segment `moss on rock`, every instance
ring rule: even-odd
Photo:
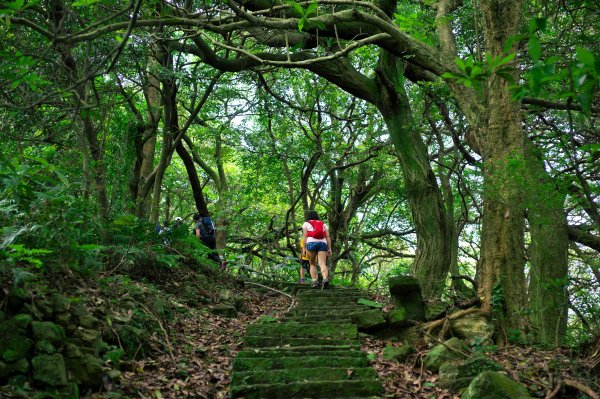
[[[62,355],[58,354],[54,354],[52,355],[41,355],[35,356],[32,360],[33,372],[33,376],[36,381],[47,384],[51,386],[65,386],[67,383],[67,377],[65,364]]]

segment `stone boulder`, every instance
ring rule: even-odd
[[[389,290],[396,309],[404,308],[406,317],[406,320],[425,321],[425,316],[420,287],[417,280],[413,277],[409,276],[395,276],[389,278]]]
[[[451,321],[451,330],[455,336],[464,340],[469,343],[476,343],[480,344],[491,341],[494,331],[493,327],[484,316],[477,315],[472,315],[464,317]]]
[[[395,360],[401,363],[405,361],[409,356],[416,352],[416,350],[411,344],[405,343],[401,346],[394,346],[390,344],[386,345],[386,346],[383,350],[383,358],[386,360]]]
[[[89,354],[83,354],[81,357],[67,358],[66,365],[70,375],[70,380],[78,383],[81,387],[97,389],[102,385],[103,379],[102,381],[103,373],[102,362],[94,356]]]
[[[425,317],[427,321],[434,320],[445,314],[448,309],[449,309],[451,305],[449,302],[436,300],[437,301],[432,301],[425,304]]]
[[[362,311],[351,314],[350,317],[353,323],[355,323],[360,331],[368,332],[375,331],[382,328],[386,326],[386,321],[381,310],[374,309],[372,310]]]
[[[531,399],[529,392],[524,386],[516,382],[505,375],[494,371],[484,371],[474,378],[461,397],[461,399]]]
[[[466,388],[477,375],[484,371],[502,371],[503,369],[501,365],[482,355],[479,355],[465,360],[464,362],[454,363],[445,363],[440,366],[439,371],[439,381],[438,385],[440,388],[449,389],[455,391]]]
[[[32,359],[33,373],[34,380],[52,386],[65,386],[67,383],[67,376],[65,364],[63,357],[59,354],[54,354],[52,355],[40,355],[36,356]]]
[[[66,336],[64,328],[52,322],[46,321],[41,322],[34,321],[32,324],[32,328],[33,336],[36,341],[44,340],[49,342],[56,347],[60,347],[65,342]]]
[[[470,353],[469,347],[461,340],[455,337],[454,337],[441,344],[435,346],[428,351],[423,360],[425,368],[432,371],[437,372],[443,363],[452,362],[458,362],[464,360]]]
[[[387,320],[390,327],[394,328],[398,328],[405,327],[409,325],[408,321],[406,317],[406,310],[402,307],[397,307],[396,309],[389,311],[386,315]]]

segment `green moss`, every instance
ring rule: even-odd
[[[475,378],[461,397],[461,399],[531,399],[528,390],[523,386],[504,375],[494,371],[484,371]]]
[[[64,343],[66,336],[65,332],[63,327],[56,324],[52,322],[46,321],[42,322],[32,321],[32,327],[33,335],[36,340],[45,340],[51,343],[56,346],[60,346]]]
[[[34,380],[53,386],[65,386],[67,383],[67,377],[65,365],[63,357],[59,354],[54,354],[52,355],[38,355],[32,359],[33,373]]]

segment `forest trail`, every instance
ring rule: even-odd
[[[256,323],[248,326],[244,340],[244,347],[234,360],[230,391],[232,398],[281,398],[302,397],[351,398],[382,397],[383,387],[369,361],[366,354],[360,350],[357,325],[351,321],[353,316],[371,310],[366,306],[356,303],[364,295],[357,289],[333,288],[325,291],[307,288],[298,290],[297,297],[298,305],[286,314],[283,323]]]

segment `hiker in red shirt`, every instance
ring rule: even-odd
[[[302,225],[304,241],[306,244],[302,251],[307,251],[310,264],[310,274],[312,279],[312,283],[311,287],[319,289],[319,285],[316,266],[316,261],[318,261],[323,279],[323,289],[327,289],[329,285],[328,272],[326,262],[327,256],[331,255],[331,241],[328,230],[328,226],[320,219],[316,211],[311,210],[306,213],[306,222]]]

